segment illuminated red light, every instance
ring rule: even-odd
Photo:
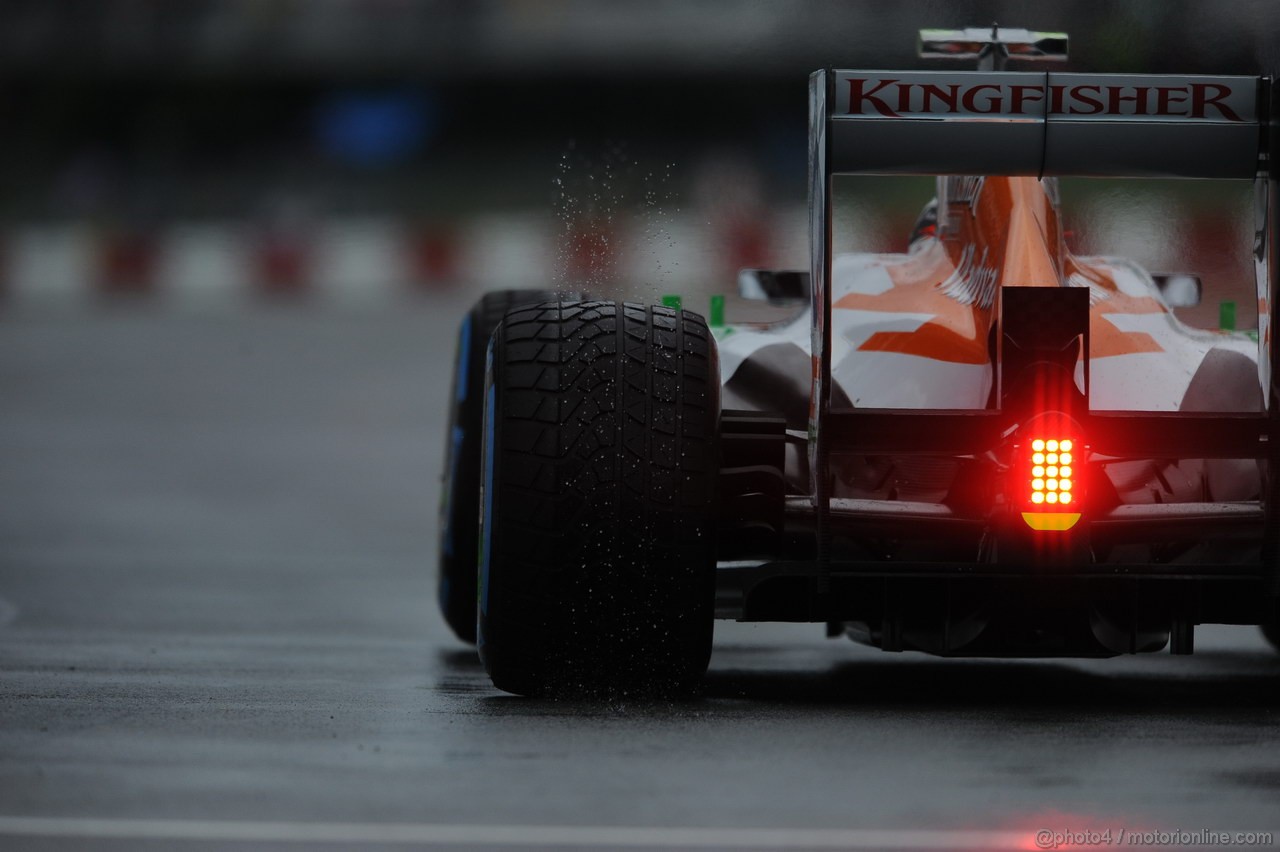
[[[1026,454],[1019,467],[1023,471],[1021,483],[1023,505],[1027,508],[1021,514],[1028,525],[1039,531],[1061,531],[1071,529],[1081,517],[1075,506],[1079,501],[1076,492],[1076,472],[1072,465],[1075,460],[1076,443],[1072,438],[1043,436],[1037,437],[1022,445]]]
[[[1035,504],[1070,502],[1070,496],[1065,500],[1060,499],[1059,492],[1069,492],[1073,489],[1072,470],[1068,463],[1073,460],[1069,451],[1074,445],[1072,439],[1036,438],[1031,441],[1031,492],[1028,498]]]

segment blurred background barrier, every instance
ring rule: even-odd
[[[830,65],[896,68],[949,67],[915,58],[916,30],[991,21],[1072,33],[1070,70],[1251,74],[1275,72],[1280,56],[1280,3],[1239,0],[1226,16],[1215,4],[1193,0],[909,3],[698,0],[168,0],[0,0],[0,308],[157,304],[196,309],[267,302],[372,305],[406,296],[505,287],[560,287],[651,300],[669,292],[693,295],[732,291],[739,266],[805,266],[806,77],[812,69]],[[1078,249],[1132,255],[1157,271],[1193,271],[1205,278],[1207,312],[1222,298],[1240,302],[1242,327],[1253,322],[1248,223],[1212,192],[1158,187],[1127,198],[1114,188],[1082,190]],[[908,183],[906,188],[851,195],[840,220],[858,250],[900,250],[930,187]]]
[[[254,299],[284,303],[313,301],[355,306],[460,289],[555,286],[586,283],[614,295],[700,291],[717,282],[724,288],[736,288],[736,270],[768,264],[777,256],[794,266],[807,264],[806,208],[793,206],[763,218],[714,227],[693,216],[672,216],[655,239],[638,220],[616,219],[607,232],[581,222],[566,234],[551,217],[534,211],[500,213],[434,226],[420,226],[387,217],[342,217],[319,222],[296,234],[250,228],[239,222],[173,222],[155,230],[111,229],[73,221],[12,228],[5,236],[0,275],[6,283],[6,302],[17,306],[65,307],[152,302],[193,309],[237,306]]]
[[[734,292],[739,268],[807,268],[807,208],[795,204],[718,222],[695,213],[668,216],[658,233],[642,218],[616,217],[605,231],[586,221],[567,228],[541,211],[506,212],[429,226],[385,217],[335,217],[292,233],[253,228],[241,222],[172,222],[154,230],[114,229],[74,221],[34,224],[8,230],[0,254],[0,280],[5,281],[4,304],[20,308],[86,308],[116,304],[156,304],[183,310],[226,309],[261,303],[371,307],[420,296],[513,287],[586,287],[602,295],[655,300],[667,293],[705,295]],[[1067,207],[1079,228],[1070,236],[1078,252],[1120,253],[1153,263],[1156,271],[1183,267],[1203,277],[1219,294],[1240,301],[1245,324],[1251,324],[1247,193],[1236,188],[1235,206],[1148,202],[1150,209],[1135,210],[1143,195],[1123,206],[1107,191],[1085,206]],[[917,185],[908,201],[877,206],[865,199],[844,204],[845,249],[904,252],[914,210],[909,201],[928,198],[928,188]],[[1206,325],[1217,317],[1216,301],[1202,311]]]

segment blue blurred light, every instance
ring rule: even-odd
[[[316,132],[321,148],[327,155],[348,165],[366,168],[374,168],[392,165],[408,160],[428,143],[438,128],[438,109],[435,100],[421,90],[400,90],[379,92],[345,92],[332,95],[322,101],[317,112]]]

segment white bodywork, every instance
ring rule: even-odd
[[[949,362],[911,354],[879,351],[857,351],[875,332],[913,331],[935,317],[930,313],[842,309],[834,305],[850,292],[877,296],[894,286],[889,269],[909,262],[911,254],[843,254],[834,259],[832,289],[832,374],[836,384],[857,407],[919,409],[980,409],[986,406],[993,378],[991,366]],[[1122,332],[1147,334],[1164,350],[1092,358],[1090,403],[1093,410],[1177,411],[1194,374],[1209,351],[1216,348],[1237,352],[1257,362],[1257,344],[1242,333],[1208,332],[1189,328],[1168,311],[1138,314],[1110,313],[1101,317]],[[736,326],[719,341],[722,381],[728,382],[741,365],[764,347],[785,341],[809,356],[812,320],[807,308],[788,322],[763,328]],[[1081,260],[1108,272],[1121,292],[1135,297],[1162,298],[1152,278],[1144,269],[1125,259],[1092,257]],[[1073,275],[1069,286],[1089,286],[1087,281]],[[1094,302],[1107,298],[1107,292],[1094,287]],[[807,384],[809,376],[796,377]]]

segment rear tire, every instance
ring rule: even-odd
[[[700,680],[710,657],[713,623],[719,399],[720,384],[715,343],[702,317],[673,309],[609,302],[571,302],[514,310],[493,336],[486,400],[479,631],[480,654],[496,687],[519,694],[627,692],[660,694],[688,690]]]
[[[458,638],[470,644],[476,641],[477,562],[479,534],[480,461],[486,350],[490,337],[508,311],[518,306],[556,300],[557,294],[543,290],[502,290],[485,294],[465,317],[459,329],[453,383],[450,395],[450,413],[441,496],[439,525],[438,602],[445,620]]]

